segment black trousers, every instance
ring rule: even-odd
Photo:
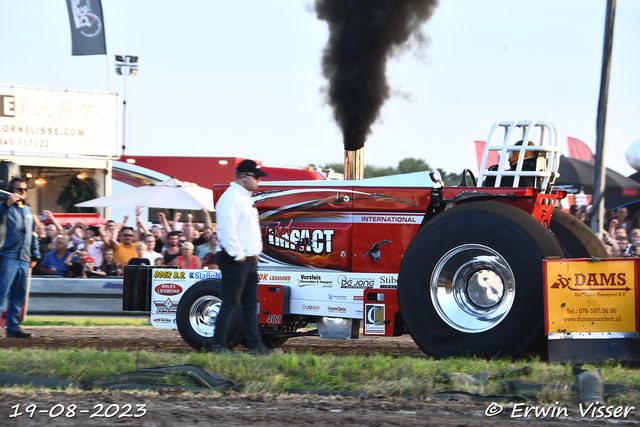
[[[256,348],[262,345],[261,337],[258,324],[258,301],[257,290],[258,285],[257,260],[252,258],[246,260],[241,264],[236,263],[223,251],[219,266],[222,276],[222,304],[216,320],[216,325],[212,345],[229,347],[228,334],[230,322],[237,310],[242,310],[242,317],[247,344],[250,349]]]

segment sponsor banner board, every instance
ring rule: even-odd
[[[350,302],[363,301],[364,289],[381,288],[397,288],[397,274],[364,273],[356,272],[322,272],[304,273],[296,272],[268,271],[258,271],[261,278],[260,284],[283,284],[291,286],[291,299],[331,302],[341,301]]]
[[[116,158],[119,152],[119,99],[117,93],[0,85],[0,153],[5,155],[48,156]]]
[[[260,284],[275,284],[289,286],[291,291],[290,310],[292,314],[312,315],[363,319],[363,307],[364,289],[379,288],[395,288],[397,284],[397,274],[381,274],[338,272],[294,272],[283,270],[265,270],[258,270]],[[151,324],[157,328],[176,329],[175,318],[180,299],[191,286],[200,280],[220,278],[220,270],[203,270],[165,269],[158,268],[153,271],[151,295]]]
[[[177,329],[175,318],[180,299],[189,288],[189,287],[201,280],[221,277],[219,270],[153,269],[151,292],[151,322],[154,327],[164,329]]]
[[[544,260],[544,266],[547,332],[637,332],[636,259],[613,259],[593,262],[589,260],[562,259],[564,260]]]

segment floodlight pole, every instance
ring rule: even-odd
[[[124,85],[123,108],[122,133],[122,155],[125,155],[126,145],[126,121],[127,87],[127,78],[129,75],[134,76],[137,74],[138,69],[137,67],[138,57],[129,55],[124,56],[120,55],[116,55],[116,72],[119,74],[124,74]]]
[[[123,111],[122,134],[122,154],[124,157],[125,153],[126,147],[125,141],[126,137],[126,109],[127,87],[127,80],[128,72],[124,73],[124,86],[123,107]]]
[[[616,0],[608,0],[606,10],[605,29],[601,78],[596,131],[596,147],[593,190],[591,228],[600,238],[602,235],[604,216],[605,165],[605,140],[609,82],[615,15]]]

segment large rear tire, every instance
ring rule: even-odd
[[[185,342],[194,349],[208,351],[215,331],[216,320],[222,303],[222,282],[218,279],[208,279],[196,283],[187,290],[180,300],[176,315],[176,321],[179,333]],[[238,345],[244,337],[241,311],[237,311],[228,332],[228,339],[232,348]]]
[[[565,253],[564,257],[569,258],[588,258],[592,257],[601,258],[606,258],[609,256],[602,242],[594,232],[586,225],[576,217],[556,208],[552,214],[552,218],[549,224],[549,228],[557,238],[560,245]]]
[[[287,337],[281,338],[277,338],[271,337],[268,335],[264,334],[263,333],[262,338],[263,343],[267,348],[274,349],[281,347],[289,338]]]
[[[398,278],[398,298],[404,321],[417,345],[426,353],[439,357],[474,355],[489,357],[521,354],[543,331],[543,285],[542,260],[548,256],[562,256],[562,252],[557,242],[544,226],[528,213],[507,204],[495,202],[472,202],[449,209],[426,224],[413,239],[404,255]]]

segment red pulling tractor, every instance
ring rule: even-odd
[[[567,194],[553,190],[560,154],[558,130],[548,122],[498,122],[491,128],[478,180],[466,169],[460,186],[445,187],[436,171],[359,180],[327,181],[266,182],[253,197],[260,213],[264,247],[260,265],[259,316],[264,343],[276,348],[292,337],[317,334],[322,338],[357,338],[361,326],[365,335],[398,335],[408,332],[425,353],[438,357],[466,355],[492,356],[520,354],[544,343],[543,260],[547,258],[605,258],[607,254],[599,238],[582,222],[553,206]],[[218,270],[179,270],[158,267],[130,269],[125,273],[124,310],[150,310],[153,325],[163,328],[177,328],[186,342],[195,349],[208,348],[221,302]],[[500,164],[491,168],[486,163],[490,150],[500,153]],[[235,329],[235,344],[243,343],[242,325],[238,318]],[[227,186],[215,186],[213,198],[218,199]],[[318,329],[305,328],[314,323]]]

